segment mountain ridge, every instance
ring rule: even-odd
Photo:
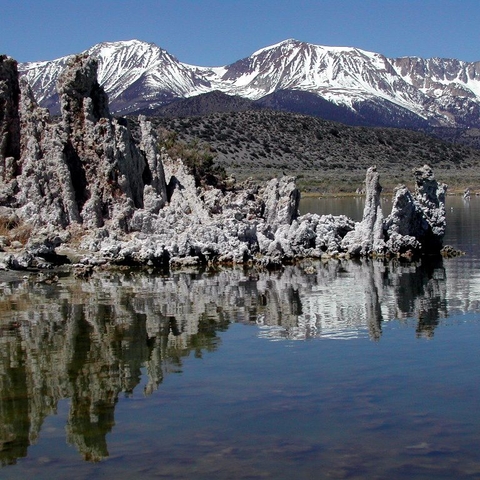
[[[280,91],[307,92],[331,104],[331,108],[348,109],[360,124],[376,125],[376,116],[380,116],[382,125],[407,127],[430,126],[455,127],[480,127],[480,62],[465,62],[454,59],[407,57],[390,59],[381,54],[352,47],[326,47],[289,39],[276,44],[259,49],[250,56],[221,67],[201,67],[180,62],[177,58],[155,44],[134,40],[119,42],[102,42],[84,52],[97,58],[99,63],[99,81],[108,93],[112,111],[117,114],[150,113],[171,102],[215,91],[256,101]],[[19,64],[19,71],[28,79],[39,103],[55,112],[58,105],[56,98],[56,81],[71,56],[50,61]],[[362,118],[362,110],[368,112],[367,118]]]
[[[297,113],[260,109],[233,111],[186,117],[174,116],[154,117],[150,119],[159,136],[160,143],[167,148],[173,138],[189,149],[196,149],[214,156],[216,164],[223,167],[238,180],[242,181],[250,177],[261,181],[286,174],[296,176],[300,191],[322,193],[352,192],[362,187],[365,169],[374,164],[382,175],[385,192],[393,191],[396,186],[410,181],[411,171],[419,164],[429,164],[448,183],[450,191],[461,192],[468,186],[472,190],[479,191],[480,179],[480,149],[472,148],[457,139],[449,142],[423,132],[396,128],[352,126]],[[133,125],[139,122],[134,118],[129,118]]]

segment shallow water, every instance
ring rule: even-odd
[[[94,275],[88,282],[66,276],[51,284],[33,279],[0,283],[0,478],[183,478],[216,479],[231,478],[480,479],[480,438],[478,342],[480,331],[479,199],[448,198],[447,242],[468,252],[462,258],[413,263],[352,261],[309,262],[270,273],[239,269],[166,276],[128,271]],[[362,201],[337,199],[307,207],[310,211],[361,216]]]

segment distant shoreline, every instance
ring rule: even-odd
[[[364,198],[366,195],[353,192],[331,192],[327,193],[309,192],[301,192],[301,197],[304,198],[360,198]],[[463,196],[465,188],[464,190],[458,188],[449,190],[447,192],[447,196]],[[393,197],[393,192],[384,191],[381,196],[389,197]],[[480,196],[480,192],[471,191],[471,197]]]

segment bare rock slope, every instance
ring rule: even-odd
[[[363,221],[357,224],[344,216],[298,215],[299,192],[292,176],[274,179],[262,186],[247,182],[225,190],[197,185],[195,178],[181,159],[171,159],[160,149],[150,122],[140,116],[141,140],[135,141],[128,128],[128,122],[110,117],[107,96],[97,81],[97,62],[85,54],[72,59],[61,76],[57,85],[62,113],[60,122],[52,122],[48,111],[37,106],[26,81],[19,82],[16,61],[0,56],[0,216],[5,227],[0,241],[0,264],[7,268],[45,267],[59,258],[58,252],[68,252],[71,259],[85,264],[132,263],[180,266],[203,263],[237,263],[250,262],[273,266],[302,257],[391,255],[440,249],[445,226],[444,198],[446,186],[437,184],[430,168],[426,166],[416,170],[417,191],[413,194],[403,187],[398,189],[392,214],[384,220],[379,200],[381,189],[375,166],[368,170],[366,182],[367,199]],[[13,241],[8,230],[19,225],[25,225],[29,233],[23,242]]]

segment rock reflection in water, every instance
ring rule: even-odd
[[[269,338],[307,339],[312,337],[349,338],[368,335],[373,341],[381,338],[381,322],[396,319],[418,318],[417,335],[430,337],[440,318],[447,316],[445,271],[441,258],[427,263],[412,263],[369,261],[343,261],[313,264],[303,269],[307,273],[301,274],[302,267],[293,267],[279,275],[275,289],[270,276],[268,286],[258,282],[258,290],[268,299],[269,306],[257,321],[263,328],[262,335]]]
[[[304,339],[315,337],[347,338],[368,335],[376,341],[381,337],[383,320],[417,317],[417,335],[431,336],[440,318],[447,315],[445,272],[441,262],[429,265],[374,262],[330,261],[288,267],[280,272],[261,272],[232,269],[213,274],[176,274],[168,278],[131,273],[99,274],[85,282],[68,276],[52,286],[29,281],[0,284],[0,461],[3,465],[15,463],[16,459],[27,455],[28,446],[36,442],[44,419],[55,413],[59,399],[71,398],[67,427],[67,441],[76,446],[86,461],[97,461],[108,456],[106,437],[115,424],[114,411],[120,392],[130,393],[140,384],[143,367],[148,377],[145,394],[154,392],[168,373],[181,371],[183,357],[217,349],[220,341],[218,332],[237,322],[260,325],[259,335],[271,339]]]

